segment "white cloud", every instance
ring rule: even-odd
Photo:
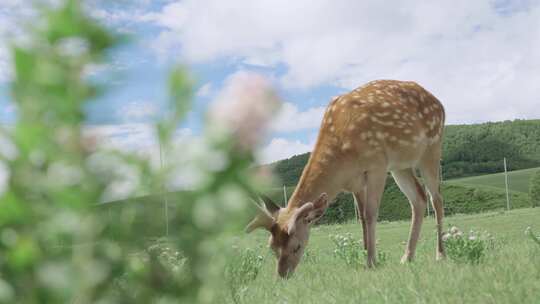
[[[90,138],[97,142],[97,144],[103,147],[131,153],[135,153],[140,156],[149,158],[154,162],[159,162],[159,146],[154,125],[142,123],[125,123],[127,124],[105,125],[89,125],[84,127],[83,132],[86,138]],[[178,129],[173,138],[174,143],[179,144],[193,137],[192,133],[190,129]]]
[[[310,108],[305,111],[300,111],[297,106],[292,103],[284,103],[281,108],[278,114],[272,123],[271,128],[272,130],[280,132],[288,132],[309,129],[315,129],[319,127],[326,107],[316,107]]]
[[[309,152],[313,149],[314,141],[307,144],[302,142],[298,140],[288,140],[284,138],[274,138],[268,145],[260,149],[257,154],[257,158],[259,163],[265,164],[277,161],[283,159],[291,157],[291,156]]]
[[[118,116],[122,118],[125,123],[140,122],[150,122],[156,119],[160,112],[159,106],[155,102],[144,100],[138,100],[134,101],[128,102],[121,106],[117,113]]]
[[[212,95],[213,91],[212,83],[207,83],[203,85],[197,90],[196,95],[198,97],[208,97]]]
[[[301,0],[292,2],[284,0],[266,0],[256,1],[182,0],[168,4],[160,12],[148,14],[146,19],[163,28],[154,46],[164,53],[175,54],[192,62],[210,62],[217,59],[232,58],[248,63],[271,66],[284,65],[287,69],[280,82],[286,87],[307,88],[322,84],[332,84],[351,89],[372,79],[385,78],[416,80],[437,95],[446,106],[450,122],[469,122],[495,119],[530,118],[540,116],[540,111],[537,85],[540,81],[540,5],[537,0],[516,6],[513,2],[475,1],[462,0],[446,2],[408,1],[394,1],[392,5],[379,1],[349,1]]]

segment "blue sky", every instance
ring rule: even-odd
[[[131,43],[111,53],[111,60],[107,64],[88,70],[90,77],[106,82],[109,87],[108,93],[88,106],[88,126],[120,147],[128,149],[144,149],[154,144],[147,125],[156,119],[163,111],[166,98],[166,76],[172,65],[179,63],[189,66],[196,83],[193,110],[181,127],[183,136],[196,136],[201,128],[201,115],[229,78],[246,71],[262,73],[272,80],[285,102],[261,148],[260,162],[267,162],[309,151],[313,144],[324,108],[332,96],[338,95],[374,79],[387,78],[417,81],[437,96],[446,107],[449,123],[470,123],[494,120],[540,118],[540,1],[393,1],[391,5],[383,1],[262,0],[256,1],[180,0],[120,0],[116,1],[90,0],[85,3],[89,13],[113,30],[131,36]],[[18,20],[31,16],[29,5],[16,0],[0,0],[0,124],[12,124],[17,116],[9,96],[10,64],[6,41],[19,33]]]

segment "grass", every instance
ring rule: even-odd
[[[388,254],[386,263],[374,270],[366,270],[363,266],[353,267],[334,255],[335,246],[330,235],[351,233],[360,239],[360,226],[356,223],[315,227],[312,232],[306,260],[302,261],[293,277],[286,281],[277,278],[275,272],[275,260],[266,249],[267,232],[259,231],[241,238],[239,247],[258,250],[263,259],[259,275],[245,284],[233,298],[227,290],[223,296],[224,303],[417,303],[540,303],[540,246],[532,241],[523,231],[530,225],[537,233],[540,229],[540,208],[448,217],[444,226],[456,225],[466,232],[472,229],[479,231],[488,230],[495,239],[497,246],[489,250],[482,262],[477,265],[456,263],[449,260],[438,262],[434,261],[435,245],[434,220],[426,217],[419,243],[415,262],[407,265],[399,265],[399,259],[403,252],[409,228],[409,221],[379,223],[377,230],[378,248]]]
[[[452,184],[473,186],[487,186],[505,189],[505,180],[504,173],[497,173],[495,174],[491,174],[471,177],[448,180],[447,183]],[[536,171],[540,170],[540,168],[531,168],[529,169],[519,170],[508,172],[509,189],[512,191],[516,191],[526,193],[528,193],[529,189],[529,182],[531,177]]]

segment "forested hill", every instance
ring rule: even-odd
[[[469,125],[450,125],[445,128],[445,135],[443,147],[443,174],[445,179],[498,172],[503,170],[502,158],[507,157],[509,170],[514,170],[540,166],[540,120],[516,120],[514,121],[494,122]],[[309,157],[309,153],[305,153],[272,164],[274,171],[285,185],[292,186],[296,184]]]

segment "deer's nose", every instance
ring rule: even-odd
[[[277,269],[278,273],[281,278],[285,279],[289,278],[292,274],[293,272],[293,268],[288,266],[287,259],[285,258],[280,258],[278,262],[278,266]]]

